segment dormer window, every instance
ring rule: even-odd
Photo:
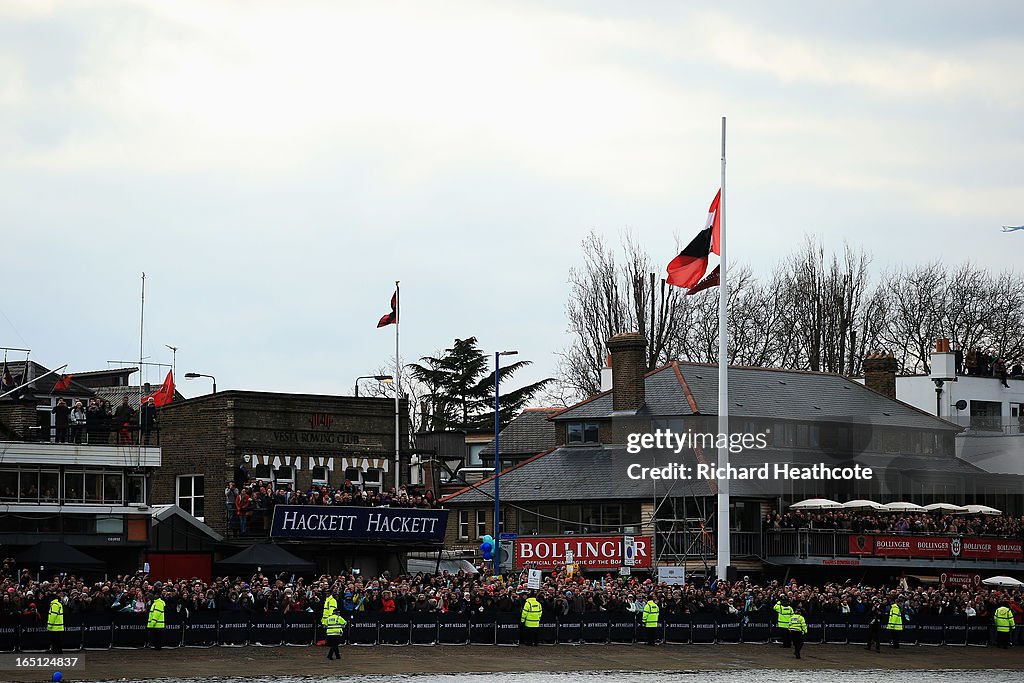
[[[578,443],[599,443],[599,424],[596,422],[571,422],[567,424],[567,443],[571,444]]]

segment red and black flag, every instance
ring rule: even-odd
[[[0,376],[0,392],[5,393],[14,389],[16,385],[5,360],[3,367],[2,376]]]
[[[61,374],[54,386],[53,391],[65,391],[69,389],[73,375],[67,375]]]
[[[391,311],[387,314],[381,317],[377,326],[379,328],[389,325],[398,323],[398,294],[397,288],[391,299]]]
[[[720,214],[719,207],[721,191],[719,191],[710,206],[705,228],[701,230],[686,248],[668,264],[667,269],[668,274],[667,283],[686,288],[692,288],[700,282],[707,269],[709,254],[713,252],[717,254],[720,252]]]

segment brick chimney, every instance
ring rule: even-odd
[[[882,351],[871,351],[864,357],[863,364],[865,383],[866,387],[882,395],[892,399],[896,399],[896,374],[897,366],[893,353]]]
[[[636,411],[645,404],[645,388],[644,375],[646,371],[645,350],[647,338],[637,333],[622,333],[614,336],[606,342],[611,355],[613,411]]]

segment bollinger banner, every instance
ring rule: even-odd
[[[624,564],[623,554],[624,538],[620,536],[570,536],[548,537],[519,536],[516,542],[517,566],[521,568],[529,568],[552,571],[561,569],[565,565],[567,556],[571,554],[573,563],[584,570],[600,570],[617,569]],[[644,536],[634,536],[632,545],[634,566],[638,568],[649,568],[651,564],[651,538]]]
[[[276,505],[270,536],[277,538],[304,539],[382,541],[431,543],[443,543],[449,511],[442,509],[401,508]]]
[[[883,557],[965,558],[978,559],[1024,560],[1024,544],[1020,540],[996,538],[989,539],[969,537],[943,537],[854,534],[849,537],[849,555],[871,555]]]

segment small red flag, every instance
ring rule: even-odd
[[[74,375],[64,375],[62,374],[55,384],[53,391],[67,391],[70,387],[71,379]]]
[[[380,328],[392,324],[397,324],[398,320],[398,309],[397,290],[391,299],[391,312],[381,317],[376,328]]]

